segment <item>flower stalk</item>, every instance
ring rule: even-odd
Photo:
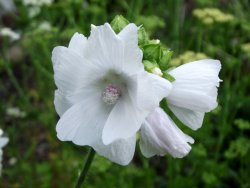
[[[85,163],[78,179],[76,184],[75,188],[80,188],[84,181],[86,177],[88,171],[94,158],[95,154],[95,150],[92,148],[90,148],[90,149],[87,156]]]

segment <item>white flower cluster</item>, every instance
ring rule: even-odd
[[[37,15],[41,12],[41,7],[44,6],[50,6],[53,2],[53,0],[23,0],[22,3],[23,1],[23,5],[27,6],[29,11],[29,13],[28,11],[29,17],[33,17]]]
[[[44,5],[48,5],[47,6],[52,4],[53,2],[53,0],[23,0],[23,4],[27,6],[39,6],[39,7]]]
[[[11,28],[5,27],[3,28],[1,28],[0,31],[0,36],[7,37],[9,37],[11,41],[15,41],[20,39],[21,35],[17,32],[13,31]]]
[[[162,77],[161,69],[156,69],[151,73],[146,72],[142,63],[143,54],[138,45],[138,27],[134,24],[128,24],[123,30],[116,34],[108,23],[101,26],[92,26],[89,38],[76,32],[70,42],[68,47],[59,46],[54,48],[52,55],[55,82],[58,89],[55,92],[55,107],[60,119],[56,126],[57,136],[61,141],[71,141],[78,145],[88,145],[101,155],[121,165],[127,165],[132,159],[135,151],[136,139],[136,133],[140,133],[140,147],[144,156],[162,155],[169,154],[175,157],[183,157],[189,153],[191,146],[187,143],[194,143],[193,139],[181,131],[170,118],[159,106],[160,101],[166,100],[169,108],[184,124],[195,130],[201,127],[205,112],[209,112],[217,106],[217,89],[220,80],[218,76],[221,66],[219,60],[202,60],[182,65],[168,72],[175,80],[172,83]]]
[[[17,107],[9,107],[8,109],[7,107],[6,113],[7,115],[15,118],[22,118],[26,117],[26,112],[22,111]]]
[[[2,148],[8,143],[9,139],[7,137],[3,137],[3,131],[4,130],[0,129],[0,174],[1,176],[2,162],[2,158],[3,152]]]

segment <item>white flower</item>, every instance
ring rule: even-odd
[[[41,11],[41,7],[44,6],[50,6],[53,2],[53,0],[24,0],[22,1],[23,5],[24,5],[28,7],[28,13],[29,17],[32,17],[30,18],[37,16]]]
[[[1,128],[0,130],[0,174],[1,176],[2,162],[2,156],[3,152],[2,148],[8,143],[9,139],[6,137],[1,136],[3,135],[3,132]]]
[[[166,154],[170,154],[174,157],[180,158],[185,156],[191,150],[191,146],[186,142],[195,143],[193,139],[187,135],[186,135],[181,131],[164,111],[160,108],[156,108],[155,111],[150,114],[146,119],[141,128],[140,133],[141,138],[140,141],[140,146],[142,153],[145,157],[151,157],[157,154],[158,155],[162,156]]]
[[[41,8],[38,6],[33,6],[28,9],[28,14],[30,18],[37,16],[41,11]]]
[[[40,30],[49,31],[51,31],[52,27],[50,23],[51,22],[45,21],[43,21],[43,23],[42,21],[38,27]]]
[[[185,64],[177,68],[170,71],[169,74],[173,76],[176,80],[171,84],[173,84],[173,88],[171,92],[167,98],[168,105],[172,112],[177,116],[179,120],[192,129],[196,130],[201,127],[205,113],[211,111],[217,107],[217,101],[218,89],[220,80],[218,76],[221,66],[220,61],[207,59],[208,60],[201,60]]]
[[[8,115],[15,118],[22,118],[26,117],[27,113],[26,115],[26,112],[22,111],[17,107],[9,107],[8,109],[7,107],[6,114]]]
[[[7,12],[11,12],[16,9],[14,2],[11,0],[0,0],[0,15],[3,13]]]
[[[169,74],[173,76],[175,80],[172,84],[173,86],[171,91],[167,98],[168,105],[170,109],[176,116],[181,121],[186,125],[194,130],[200,128],[202,124],[205,112],[209,112],[217,107],[217,88],[219,85],[220,80],[218,76],[221,66],[220,62],[217,60],[201,60],[186,64],[170,71]],[[142,152],[146,157],[150,157],[154,155],[163,155],[168,153],[175,157],[183,157],[188,154],[191,148],[186,142],[193,143],[193,139],[181,132],[163,110],[157,108],[154,112],[147,117],[140,131],[141,137],[140,145]]]
[[[39,6],[39,7],[44,5],[48,5],[47,6],[52,4],[53,2],[53,0],[23,0],[23,4],[26,6]]]
[[[5,37],[9,37],[11,41],[15,41],[20,39],[20,34],[14,31],[10,28],[6,27],[2,28],[0,30],[0,35]]]
[[[91,28],[91,34],[88,39],[82,35],[77,33],[72,37],[68,48],[59,46],[54,49],[52,54],[52,58],[55,75],[55,81],[58,88],[55,92],[55,105],[57,112],[61,117],[56,128],[58,138],[63,141],[72,141],[78,145],[90,145],[100,154],[119,164],[125,165],[130,162],[134,154],[136,139],[136,133],[140,128],[147,115],[159,106],[159,102],[168,94],[171,88],[171,83],[160,77],[145,71],[142,62],[142,51],[139,49],[137,35],[138,27],[134,24],[128,24],[117,36],[108,23],[103,25]]]

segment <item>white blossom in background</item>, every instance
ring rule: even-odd
[[[51,31],[52,27],[50,23],[51,22],[46,21],[43,21],[43,23],[42,21],[38,27],[38,29],[46,31]]]
[[[39,6],[40,7],[44,5],[48,6],[52,4],[54,0],[23,0],[23,4],[26,6]]]
[[[44,6],[50,6],[53,2],[53,0],[22,0],[23,5],[24,5],[28,7],[28,13],[29,17],[32,17],[30,18],[37,16],[41,11],[41,7]]]
[[[206,60],[201,60],[185,64],[170,71],[168,73],[176,79],[172,84],[172,89],[166,100],[169,108],[179,120],[192,129],[196,130],[201,127],[205,113],[217,108],[217,92],[220,80],[218,76],[222,64],[217,60],[212,60],[208,59]],[[149,157],[156,155],[162,155],[169,154],[175,157],[181,158],[188,154],[191,149],[190,145],[187,143],[193,143],[194,141],[192,138],[184,134],[175,124],[162,109],[158,108],[147,117],[140,131],[141,138],[140,141],[140,147],[144,156]]]
[[[17,158],[15,157],[11,157],[8,162],[10,166],[11,165],[12,166],[16,164],[17,162]]]
[[[6,113],[8,116],[16,118],[22,118],[26,117],[27,113],[26,115],[26,112],[22,111],[17,107],[9,107],[8,109],[7,107]]]
[[[60,46],[55,48],[52,53],[52,58],[55,82],[58,88],[55,92],[55,106],[60,118],[56,128],[58,138],[63,141],[71,141],[78,145],[88,145],[92,147],[101,155],[119,164],[124,165],[128,164],[131,160],[134,154],[136,139],[136,133],[140,128],[145,119],[154,109],[158,107],[161,100],[168,95],[172,87],[169,81],[165,79],[145,71],[142,62],[142,52],[138,46],[138,27],[134,24],[128,24],[118,35],[113,31],[110,25],[107,23],[101,26],[92,26],[91,33],[88,38],[79,33],[75,33],[70,42],[68,47],[64,47]]]
[[[36,16],[41,12],[41,8],[38,6],[31,6],[33,7],[29,7],[28,11],[28,15],[31,19],[32,18]]]
[[[0,36],[5,37],[9,37],[11,41],[15,41],[20,39],[21,35],[17,32],[13,31],[11,28],[5,27],[3,28],[1,28],[0,31]]]
[[[13,12],[16,8],[14,2],[11,0],[0,0],[0,15],[5,13],[8,12]]]
[[[3,137],[3,131],[4,130],[0,129],[0,174],[1,176],[2,166],[2,160],[3,152],[2,148],[8,143],[9,139],[7,137]]]

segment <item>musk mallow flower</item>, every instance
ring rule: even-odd
[[[83,34],[75,33],[70,42],[68,47],[59,46],[54,48],[52,55],[55,82],[58,89],[55,92],[55,108],[60,117],[56,127],[57,137],[63,141],[71,141],[78,145],[88,145],[94,148],[97,153],[119,164],[124,165],[128,164],[131,160],[134,154],[136,139],[136,133],[140,128],[145,119],[155,108],[159,106],[159,102],[168,95],[172,87],[169,81],[156,75],[146,72],[142,63],[142,52],[138,46],[138,38],[137,34],[138,28],[135,24],[128,24],[120,33],[116,34],[108,23],[101,26],[92,26],[90,35],[87,39]]]
[[[3,136],[3,131],[4,130],[0,129],[0,174],[1,176],[2,162],[2,158],[3,152],[2,148],[8,143],[9,139],[8,138]]]
[[[220,80],[218,76],[221,66],[220,62],[217,60],[212,60],[208,59],[206,60],[201,60],[185,64],[168,72],[176,80],[172,82],[172,90],[166,99],[169,108],[182,123],[195,130],[201,127],[205,113],[217,108],[217,88],[219,85]],[[140,147],[144,156],[149,157],[156,155],[162,155],[169,154],[174,157],[181,158],[187,155],[191,149],[191,147],[188,143],[192,144],[194,140],[180,130],[166,113],[162,109],[158,108],[146,118],[140,131]]]

